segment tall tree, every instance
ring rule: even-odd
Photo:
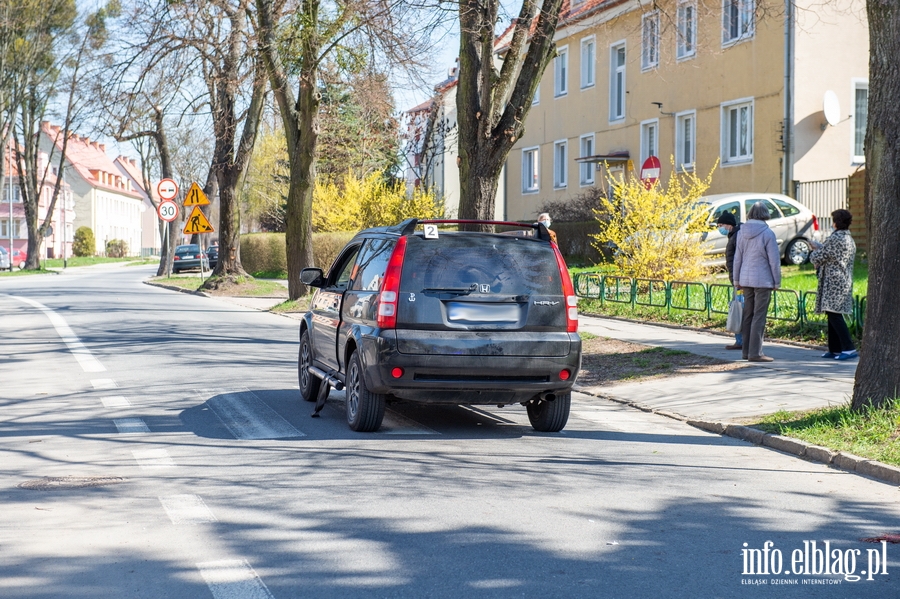
[[[459,0],[460,41],[460,64],[457,100],[460,179],[460,219],[492,219],[499,177],[509,152],[524,131],[524,123],[543,72],[556,50],[553,40],[563,0],[542,0],[539,10],[536,0],[525,0],[510,29],[498,39],[494,34],[500,8],[500,0]],[[503,59],[498,70],[498,49]]]
[[[896,225],[897,210],[900,205],[900,113],[895,106],[900,87],[900,4],[897,0],[867,0],[870,48],[868,117],[865,144],[866,170],[866,221],[869,238],[868,293],[860,360],[856,373],[852,405],[855,410],[861,410],[871,404],[879,407],[900,397],[900,305],[900,230]]]
[[[388,64],[412,68],[424,58],[423,43],[427,41],[430,24],[426,18],[413,23],[415,8],[410,4],[385,0],[363,3],[341,0],[330,4],[317,0],[298,0],[294,3],[283,0],[256,0],[260,50],[284,127],[290,171],[290,181],[286,210],[286,246],[290,298],[297,299],[307,291],[298,274],[302,268],[313,265],[311,214],[320,128],[319,117],[320,103],[319,86],[321,65],[328,56],[343,49],[382,55]]]

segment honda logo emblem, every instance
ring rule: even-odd
[[[490,285],[486,284],[479,284],[479,292],[482,293],[489,293],[490,291]]]

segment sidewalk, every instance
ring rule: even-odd
[[[737,370],[687,375],[600,387],[584,387],[584,391],[596,395],[611,396],[630,402],[682,415],[688,418],[731,422],[772,413],[781,410],[802,410],[846,403],[852,395],[857,360],[840,362],[821,358],[823,350],[819,350],[765,341],[763,352],[776,360],[770,363],[747,363],[746,367]],[[724,360],[741,360],[740,351],[725,350],[724,346],[733,342],[733,336],[612,319],[579,315],[579,329],[602,337],[685,351]]]

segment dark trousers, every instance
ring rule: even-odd
[[[767,312],[771,298],[772,288],[760,288],[742,287],[744,296],[744,306],[742,322],[742,330],[743,344],[742,353],[744,359],[762,357],[762,343],[765,330]]]
[[[851,351],[855,349],[851,337],[850,333],[843,314],[832,312],[826,312],[828,320],[828,344],[829,352],[836,354],[846,351]]]

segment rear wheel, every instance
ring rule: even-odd
[[[535,399],[526,404],[526,408],[531,424],[536,431],[543,432],[557,432],[563,429],[567,422],[569,416],[571,400],[571,392],[558,394],[553,401],[546,401]]]
[[[298,361],[298,374],[301,397],[306,401],[312,402],[316,401],[320,388],[322,384],[322,380],[309,372],[309,367],[312,363],[312,352],[309,337],[309,331],[305,330],[301,336],[300,343]]]
[[[805,239],[799,238],[790,242],[785,252],[785,261],[789,264],[800,265],[806,263],[812,250],[810,243]]]
[[[380,428],[384,416],[387,394],[374,393],[367,389],[363,373],[358,351],[354,351],[349,362],[347,376],[346,401],[346,414],[348,424],[352,430],[360,432],[374,432]]]

